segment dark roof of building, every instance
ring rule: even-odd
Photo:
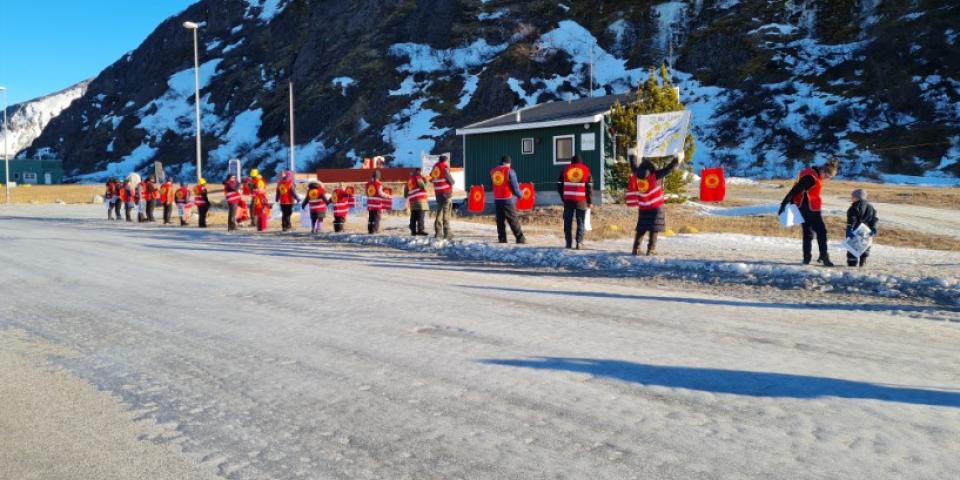
[[[520,109],[520,119],[518,123],[516,111],[469,125],[463,128],[464,130],[483,129],[531,124],[546,122],[553,122],[590,117],[608,112],[618,99],[622,104],[631,100],[632,94],[621,94],[579,99],[570,101],[558,101],[543,103]]]

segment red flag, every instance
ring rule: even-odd
[[[725,197],[725,173],[723,167],[707,168],[701,171],[700,201],[705,202],[722,202]]]
[[[485,207],[485,192],[483,186],[471,186],[467,204],[467,210],[471,213],[482,213]]]
[[[533,183],[524,183],[519,185],[520,187],[521,195],[516,204],[517,209],[521,211],[532,210],[535,203],[535,189]]]

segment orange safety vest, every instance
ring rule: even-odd
[[[821,195],[823,184],[822,178],[819,175],[812,167],[807,167],[799,173],[798,181],[805,176],[811,176],[815,182],[814,186],[809,189],[794,196],[793,203],[799,207],[802,205],[804,194],[807,198],[810,211],[820,211],[822,208],[822,199]]]
[[[367,205],[368,211],[379,211],[383,209],[382,203],[384,199],[379,195],[382,185],[380,181],[371,180],[366,183]]]
[[[120,198],[123,203],[128,203],[130,198],[132,195],[132,191],[129,186],[125,186],[119,190],[119,194]]]
[[[562,176],[563,181],[562,198],[565,201],[586,201],[587,197],[586,191],[587,185],[587,181],[590,177],[590,172],[589,167],[582,163],[570,164],[565,167]]]
[[[202,206],[207,204],[207,203],[203,195],[206,191],[205,187],[201,185],[194,186],[194,204],[198,206]]]
[[[624,197],[625,201],[627,207],[639,207],[639,192],[637,178],[634,174],[631,174],[628,181],[627,190]]]
[[[651,172],[646,179],[636,179],[638,194],[638,206],[641,211],[646,211],[655,210],[664,204],[664,195],[662,187],[658,182],[655,172]]]
[[[408,181],[406,199],[412,203],[427,200],[427,192],[419,186],[420,176],[412,176]]]
[[[184,204],[188,203],[189,189],[185,187],[180,187],[175,191],[174,197],[175,203],[180,204]]]
[[[167,204],[170,198],[170,190],[172,186],[171,182],[166,182],[161,185],[159,193],[160,193],[159,198],[162,204]]]
[[[491,169],[490,174],[493,187],[493,192],[495,200],[508,200],[512,198],[513,194],[510,184],[509,175],[511,167],[507,165],[501,165]]]
[[[445,162],[437,162],[434,166],[430,174],[431,181],[436,195],[449,193],[452,191],[452,187],[447,180],[446,176],[450,166]]]
[[[316,187],[308,190],[307,194],[310,211],[315,212],[325,213],[327,209],[326,201],[324,197],[326,191],[321,187]]]
[[[331,200],[334,204],[334,216],[339,217],[346,218],[350,208],[350,195],[345,189],[337,188],[332,195]]]
[[[279,203],[283,205],[290,205],[294,203],[294,197],[292,193],[293,186],[293,182],[289,180],[283,180],[279,182],[277,187],[279,195]]]

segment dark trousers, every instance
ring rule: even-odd
[[[210,207],[209,205],[201,205],[197,207],[199,216],[198,221],[198,228],[206,228],[207,226],[206,219],[208,211]]]
[[[337,232],[341,232],[344,230],[344,226],[346,221],[346,217],[334,216],[334,231]]]
[[[518,220],[515,204],[507,202],[497,201],[495,204],[495,214],[499,243],[507,243],[506,225],[508,224],[518,243],[524,241],[524,235]]]
[[[152,200],[148,200],[145,207],[146,213],[146,221],[151,222],[155,222],[154,213],[154,203]]]
[[[437,210],[434,225],[436,238],[452,238],[452,232],[450,226],[450,222],[452,215],[452,202],[450,197],[446,196],[438,196],[436,200],[437,202]]]
[[[377,210],[378,211],[369,211],[368,222],[368,233],[373,234],[378,233],[380,228],[381,211]]]
[[[311,228],[313,233],[319,232],[321,228],[323,221],[325,217],[325,212],[314,212],[310,211],[311,224]]]
[[[120,219],[121,221],[121,204],[122,202],[118,199],[116,199],[113,206],[115,213],[115,219],[119,221]]]
[[[110,200],[106,200],[107,204],[107,213],[108,217],[106,218],[109,220],[113,220],[114,218],[114,205],[115,205],[117,201],[110,203]],[[119,220],[119,215],[118,218]]]
[[[412,235],[426,235],[425,228],[425,216],[426,212],[423,210],[411,210],[409,227]]]
[[[848,252],[847,255],[847,264],[852,267],[857,266],[865,266],[866,261],[870,254],[870,248],[868,248],[859,258]]]
[[[564,224],[564,231],[566,247],[571,248],[572,246],[573,234],[572,230],[574,217],[576,221],[576,242],[578,245],[583,243],[585,230],[584,229],[586,210],[578,209],[578,203],[566,201],[564,204],[563,218]]]
[[[164,204],[163,207],[163,223],[166,224],[171,224],[172,210],[172,205],[170,204]]]
[[[282,231],[288,231],[292,228],[291,219],[293,208],[292,204],[285,205],[281,203],[282,223]]]
[[[816,237],[821,258],[829,258],[828,248],[827,231],[821,212],[806,211],[802,210],[801,213],[805,223],[802,224],[803,254],[804,259],[812,259],[812,244],[814,237]]]
[[[127,222],[132,222],[132,215],[133,205],[129,203],[125,203],[124,207],[125,211],[125,218]]]
[[[234,203],[228,203],[228,231],[232,231],[237,229],[237,222],[236,220],[237,216],[238,204]]]

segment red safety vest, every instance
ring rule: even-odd
[[[294,197],[292,193],[293,186],[293,182],[289,180],[283,180],[278,183],[277,187],[279,195],[279,203],[283,205],[290,205],[294,203]]]
[[[324,196],[326,191],[321,187],[316,187],[308,190],[307,194],[309,207],[311,212],[318,212],[325,213],[327,209],[326,202]]]
[[[493,187],[493,192],[495,200],[506,200],[511,199],[513,195],[510,184],[509,175],[511,167],[507,165],[501,165],[491,169],[490,174]]]
[[[170,197],[170,192],[172,185],[170,182],[166,182],[161,185],[159,198],[162,204],[168,204]]]
[[[450,166],[445,162],[437,162],[434,166],[430,174],[431,181],[433,185],[435,193],[439,195],[449,193],[452,191],[452,187],[447,180],[446,176]]]
[[[587,187],[587,181],[590,177],[590,171],[588,166],[582,163],[570,164],[565,167],[562,176],[563,181],[562,198],[565,201],[586,201],[587,197],[586,189]]]
[[[331,200],[334,204],[334,216],[339,217],[346,218],[350,208],[350,196],[348,192],[341,188],[337,188],[332,195]]]
[[[822,199],[821,195],[823,184],[822,178],[819,175],[812,167],[807,167],[799,173],[798,181],[805,176],[811,176],[815,182],[814,186],[809,189],[794,196],[793,203],[799,207],[802,205],[804,194],[807,198],[810,211],[821,211],[822,207]]]
[[[123,203],[128,203],[130,198],[132,194],[132,192],[128,186],[127,186],[125,187],[124,187],[119,190],[119,194],[120,198]]]
[[[638,180],[635,175],[631,174],[628,181],[627,190],[624,197],[625,201],[627,207],[639,207],[639,193],[637,181]]]
[[[234,180],[233,182],[225,183],[224,186],[224,192],[226,201],[230,204],[238,204],[241,200],[241,193],[237,190],[238,186]]]
[[[382,185],[380,181],[375,181],[371,180],[366,183],[367,205],[368,211],[379,211],[383,209],[382,203],[384,199],[379,194]]]
[[[646,179],[636,179],[638,194],[638,204],[639,210],[644,211],[655,210],[664,204],[664,195],[662,187],[658,182],[655,172],[651,172]]]
[[[408,180],[407,198],[408,201],[413,202],[425,201],[428,197],[427,192],[423,189],[419,187],[420,176],[413,176]]]
[[[203,195],[206,191],[205,187],[201,185],[194,186],[194,204],[198,206],[202,206],[207,204],[206,200],[205,200]]]
[[[176,204],[184,204],[188,203],[189,189],[185,187],[181,187],[176,190],[174,195],[174,199]]]
[[[109,200],[113,198],[115,196],[116,192],[116,186],[111,182],[110,182],[106,184],[106,186],[105,199]]]

